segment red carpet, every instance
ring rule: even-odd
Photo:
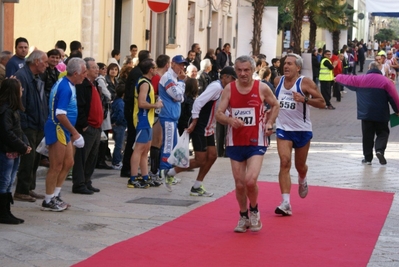
[[[281,217],[273,213],[280,200],[279,188],[277,183],[260,182],[259,205],[263,227],[259,233],[248,232],[240,234],[232,232],[238,221],[238,206],[233,192],[174,220],[143,234],[111,246],[74,266],[203,266],[335,266],[366,266],[368,262],[392,203],[393,194],[389,193],[310,186],[308,197],[303,200],[298,197],[296,184],[292,186],[291,202],[293,209],[293,217]]]

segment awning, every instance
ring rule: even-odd
[[[373,16],[396,17],[399,17],[399,2],[395,0],[366,0],[366,11],[370,13]]]

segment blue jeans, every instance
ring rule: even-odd
[[[16,174],[18,170],[20,160],[20,156],[14,159],[7,158],[6,153],[2,152],[0,152],[0,194],[8,193],[11,192],[11,188],[16,176]]]
[[[112,127],[113,135],[114,143],[115,141],[114,148],[113,157],[112,161],[112,165],[116,165],[122,162],[122,155],[121,153],[123,144],[124,144],[125,135],[126,127],[121,125],[117,125]]]

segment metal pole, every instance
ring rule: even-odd
[[[4,5],[3,1],[0,1],[0,51],[3,51],[4,45]]]

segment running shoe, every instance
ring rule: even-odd
[[[215,194],[210,192],[207,192],[205,189],[203,185],[202,185],[198,188],[196,188],[192,187],[190,193],[191,196],[196,196],[211,197]]]
[[[285,216],[290,216],[292,215],[292,211],[290,203],[286,202],[282,202],[275,210],[275,213],[278,214]]]
[[[72,206],[70,204],[66,202],[61,199],[60,195],[56,196],[55,195],[55,199],[61,207],[67,207],[64,209],[67,209]]]
[[[171,187],[173,183],[174,179],[174,177],[173,176],[169,176],[168,173],[168,169],[164,169],[166,170],[161,170],[161,178],[164,179],[164,183],[166,187],[166,188],[168,191],[172,191],[172,187]]]
[[[249,219],[250,223],[250,225],[249,227],[251,231],[256,232],[262,229],[262,224],[260,218],[260,212],[258,211],[250,211]]]
[[[172,176],[173,178],[172,185],[176,185],[176,184],[181,182],[181,179],[176,177]]]
[[[150,186],[151,187],[158,187],[163,184],[161,183],[163,182],[159,182],[150,178],[148,180],[144,181],[145,183],[146,184]]]
[[[140,179],[135,179],[137,180],[131,181],[129,178],[127,185],[128,188],[134,188],[145,189],[149,187],[150,187],[150,185],[145,183],[144,181]]]
[[[154,181],[158,181],[156,182],[162,183],[163,181],[162,177],[161,177],[157,174],[153,174],[150,170],[148,174],[150,176],[148,177]]]
[[[46,203],[45,199],[44,201],[43,199],[41,210],[44,211],[53,211],[57,212],[62,211],[66,209],[66,206],[61,206],[55,198],[54,196],[49,203]]]
[[[234,232],[243,233],[247,231],[247,230],[250,226],[250,220],[247,218],[243,216],[241,216],[237,225],[234,230]]]
[[[307,180],[305,180],[302,184],[299,180],[298,183],[298,191],[299,195],[301,198],[305,198],[306,197],[308,193],[308,189]]]
[[[383,154],[379,151],[377,153],[376,151],[376,156],[378,159],[380,164],[382,165],[386,165],[387,163],[387,162]]]

